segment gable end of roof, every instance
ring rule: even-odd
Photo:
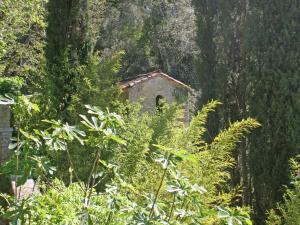
[[[155,77],[161,76],[167,79],[172,82],[176,85],[182,86],[184,88],[190,90],[188,91],[193,91],[193,89],[189,86],[178,80],[164,73],[159,70],[145,74],[141,74],[135,77],[126,79],[119,82],[119,84],[122,89],[129,88],[146,81]]]

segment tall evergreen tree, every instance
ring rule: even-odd
[[[200,0],[194,0],[194,6],[197,17],[198,35],[197,42],[200,49],[199,57],[196,64],[198,72],[198,87],[203,92],[199,102],[201,106],[211,99],[220,99],[224,104],[222,108],[215,117],[210,119],[208,125],[212,137],[230,121],[234,121],[239,120],[244,117],[246,108],[245,101],[246,86],[244,70],[245,54],[243,51],[243,28],[247,14],[248,5],[247,0],[234,0],[222,1],[216,0],[212,1]],[[232,177],[232,186],[243,185],[243,203],[249,204],[249,176],[248,167],[246,159],[247,155],[245,143],[241,143],[235,151],[235,158],[238,163],[231,173]]]
[[[62,113],[63,117],[67,118],[67,109],[72,100],[72,95],[76,92],[78,88],[75,83],[75,79],[78,78],[80,66],[86,65],[89,59],[91,51],[91,41],[88,28],[89,23],[88,10],[88,0],[49,0],[48,7],[48,22],[46,46],[45,52],[46,58],[47,78],[48,78],[46,82],[48,86],[46,89],[51,104],[51,108],[58,112]]]
[[[217,99],[221,96],[219,92],[220,88],[219,77],[216,76],[216,63],[217,65],[216,46],[214,40],[216,32],[216,24],[217,4],[217,0],[194,0],[193,3],[196,16],[197,34],[197,45],[199,46],[200,52],[196,64],[198,76],[197,83],[198,88],[201,90],[201,97],[199,100],[199,105],[203,105],[212,99]],[[208,120],[208,129],[212,137],[218,133],[219,125],[219,119],[217,114],[216,114]]]
[[[262,124],[262,128],[255,132],[250,140],[250,161],[254,192],[253,201],[253,205],[258,223],[261,224],[264,219],[266,210],[274,206],[277,201],[281,200],[282,196],[283,184],[288,184],[288,159],[299,152],[300,136],[300,103],[299,99],[300,87],[300,22],[300,5],[298,0],[254,0],[250,1],[252,10],[252,15],[249,20],[247,35],[248,42],[247,49],[249,56],[247,65],[247,75],[252,88],[249,97],[249,103],[250,115],[258,119]]]
[[[224,120],[222,126],[231,121],[240,120],[245,117],[246,106],[245,102],[246,88],[247,84],[246,83],[244,70],[245,62],[245,52],[243,48],[244,39],[243,38],[243,32],[248,11],[248,0],[229,0],[227,1],[218,1],[218,13],[216,29],[216,34],[214,38],[216,45],[217,64],[216,65],[216,75],[219,79],[221,84],[218,91],[221,100],[224,104],[223,110],[220,117]],[[249,174],[247,162],[246,144],[243,142],[237,148],[234,153],[237,164],[231,172],[233,186],[237,186],[241,184],[243,187],[242,199],[243,203],[247,205],[249,202]]]

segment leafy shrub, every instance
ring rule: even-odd
[[[86,106],[88,115],[80,115],[81,123],[76,127],[60,121],[50,120],[43,121],[49,126],[44,130],[20,130],[20,137],[11,147],[17,153],[17,157],[13,157],[1,170],[7,174],[16,174],[22,177],[17,182],[21,184],[29,177],[34,177],[40,183],[42,194],[23,200],[16,199],[11,204],[8,210],[3,210],[3,214],[12,221],[27,224],[178,224],[251,224],[247,209],[229,208],[229,192],[222,188],[229,176],[228,170],[234,163],[231,153],[238,141],[248,132],[259,125],[254,119],[247,119],[231,124],[228,129],[221,132],[211,144],[203,141],[202,137],[206,130],[205,126],[208,113],[213,111],[220,103],[212,101],[193,119],[190,126],[186,127],[180,121],[181,114],[179,108],[174,105],[165,105],[161,111],[153,115],[145,114],[140,114],[139,109],[134,106],[129,106],[123,116],[107,111],[101,111],[98,107]],[[53,166],[51,157],[62,151],[67,156],[64,164],[68,167],[69,185],[65,186],[62,181],[52,180],[60,175]],[[82,155],[87,154],[86,148],[90,149],[89,161],[81,165],[73,159],[72,150],[73,145],[81,146]],[[83,177],[79,172],[83,166],[87,171]]]
[[[16,96],[20,94],[20,90],[23,84],[23,79],[18,77],[0,77],[0,96],[3,95],[1,96],[7,95]]]
[[[293,225],[300,224],[300,169],[300,156],[299,156],[290,161],[292,172],[292,181],[291,186],[293,187],[287,188],[287,189],[285,194],[283,203],[279,204],[275,210],[274,209],[269,212],[267,224],[272,225]]]

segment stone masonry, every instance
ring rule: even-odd
[[[194,90],[188,86],[181,82],[165,74],[160,71],[156,71],[146,74],[140,75],[131,79],[121,81],[120,84],[124,94],[124,97],[131,102],[139,102],[142,98],[142,111],[153,112],[157,105],[157,99],[160,98],[169,103],[177,102],[178,103],[184,105],[184,120],[185,124],[188,124],[190,120],[190,115],[193,108],[193,94]]]
[[[10,126],[10,116],[11,118],[10,111],[10,105],[8,104],[0,104],[0,163],[2,164],[8,158],[9,152],[8,146],[9,146],[12,133],[13,129]]]

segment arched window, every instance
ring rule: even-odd
[[[161,95],[157,95],[156,100],[156,107],[158,111],[162,111],[164,97]]]

